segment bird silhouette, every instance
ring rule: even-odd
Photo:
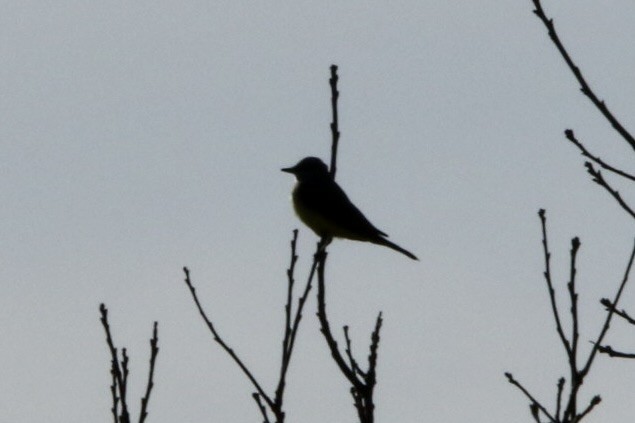
[[[292,198],[295,212],[302,221],[319,236],[325,238],[329,242],[335,237],[368,242],[388,247],[401,253],[414,260],[419,260],[414,254],[386,239],[388,235],[375,227],[351,201],[342,189],[332,178],[325,163],[317,157],[306,157],[292,167],[280,169],[283,171],[295,175],[297,182],[292,193]]]

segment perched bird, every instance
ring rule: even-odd
[[[300,219],[319,236],[330,240],[334,237],[344,238],[361,241],[365,241],[388,247],[401,253],[414,260],[418,260],[415,255],[386,239],[388,235],[375,227],[349,199],[345,193],[329,174],[326,164],[316,157],[306,157],[294,166],[280,170],[296,175],[297,183],[293,190],[292,197],[294,208]]]

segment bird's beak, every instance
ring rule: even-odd
[[[282,168],[281,171],[294,174],[295,172],[295,167],[291,167],[287,168]]]

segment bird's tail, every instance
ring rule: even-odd
[[[390,248],[401,253],[414,260],[418,260],[418,259],[415,255],[403,248],[394,243],[391,242],[386,239],[381,237],[377,237],[377,239],[371,241],[371,242],[376,244],[385,246]]]

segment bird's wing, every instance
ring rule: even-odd
[[[327,221],[332,223],[347,234],[334,235],[355,239],[368,240],[387,235],[375,227],[351,201],[337,183],[331,180],[327,181],[308,181],[302,184],[302,188],[296,193],[304,204]]]

